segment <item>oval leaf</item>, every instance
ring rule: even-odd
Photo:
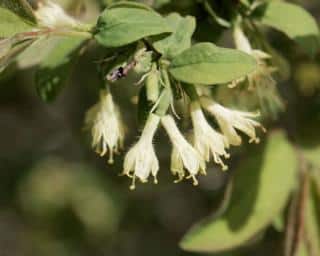
[[[257,11],[263,15],[259,14],[260,18],[260,21],[264,24],[272,27],[283,32],[298,43],[303,49],[307,51],[310,55],[314,55],[320,47],[320,38],[319,29],[315,20],[307,11],[300,7],[296,5],[289,3],[278,1],[271,1],[261,6]]]
[[[83,38],[61,38],[57,43],[55,48],[51,51],[45,59],[40,65],[38,70],[36,74],[35,80],[38,93],[42,99],[47,102],[52,101],[58,94],[66,81],[71,70],[72,64],[72,60],[74,59],[74,55],[77,51],[76,50],[80,47],[84,40]]]
[[[308,241],[309,250],[311,250],[311,255],[320,255],[320,226],[319,219],[318,192],[319,188],[316,187],[318,186],[317,182],[311,182],[310,190],[306,207],[305,211],[305,230]]]
[[[107,9],[118,8],[135,8],[142,9],[150,11],[154,11],[151,7],[142,3],[139,3],[127,1],[120,1],[122,2],[117,2],[113,3],[107,7],[109,8]]]
[[[165,19],[155,12],[153,12],[139,8],[112,8],[104,11],[99,18],[97,26],[97,32],[95,36],[96,40],[101,44],[107,47],[118,47],[126,45],[132,43],[141,39],[148,36],[155,35],[172,32],[172,29],[168,25]]]
[[[208,85],[222,83],[226,83],[242,77],[253,71],[256,67],[257,64],[254,58],[247,54],[241,51],[218,47],[211,43],[199,43],[181,53],[181,54],[174,58],[169,68],[170,72],[176,79],[187,83]]]
[[[22,18],[27,20],[32,23],[36,23],[36,18],[33,11],[32,7],[30,5],[27,0],[1,0],[0,3],[0,7],[2,7],[10,10]],[[1,14],[0,16],[1,18]]]
[[[153,45],[155,49],[169,59],[174,57],[182,52],[187,49],[191,47],[191,39],[196,27],[196,22],[194,17],[189,16],[183,17],[176,13],[174,13],[169,15],[166,19],[168,23],[172,28],[174,32],[169,36],[161,40],[154,43]]]
[[[0,6],[0,38],[5,37],[9,37],[14,35],[18,33],[29,31],[34,27],[32,23],[28,23],[26,20],[7,9]]]
[[[222,216],[216,219],[208,219],[208,221],[192,229],[184,238],[181,243],[181,247],[186,250],[202,252],[215,252],[233,249],[242,245],[247,242],[270,224],[274,219],[284,208],[295,183],[297,163],[296,157],[293,149],[281,132],[276,132],[271,135],[264,150],[258,151],[254,145],[254,151],[235,174],[234,181],[234,188],[230,202],[230,206]]]

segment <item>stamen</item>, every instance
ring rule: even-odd
[[[193,185],[196,186],[200,185],[199,184],[199,183],[195,176],[192,176],[193,181]]]
[[[148,76],[151,72],[150,70],[149,72],[148,72],[142,76],[140,80],[137,80],[139,81],[133,84],[137,86],[143,83],[144,81]]]
[[[183,177],[178,177],[178,179],[174,180],[174,182],[175,184],[180,183],[183,179]]]
[[[249,141],[250,144],[255,143],[255,144],[259,144],[260,143],[260,139],[257,137],[253,137],[255,138],[251,138]]]
[[[191,175],[186,178],[187,179],[192,179],[193,180],[193,184],[194,186],[198,186],[199,184],[198,180],[196,179],[195,175]]]
[[[158,180],[156,176],[154,176],[154,184],[158,184]]]
[[[222,163],[222,171],[227,171],[229,168],[229,166],[225,165]]]
[[[136,176],[133,176],[132,178],[132,182],[129,188],[131,189],[129,190],[135,190],[136,186],[135,187],[135,182]]]
[[[173,102],[171,102],[170,105],[172,112],[177,119],[180,120],[181,119],[179,115],[177,113],[174,106]]]
[[[113,164],[114,162],[113,154],[113,150],[109,150],[109,157],[108,164]]]

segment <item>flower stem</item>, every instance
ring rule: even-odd
[[[194,85],[188,84],[183,84],[183,87],[188,96],[190,97],[191,101],[199,101],[199,96],[196,90]]]
[[[168,73],[166,69],[161,69],[161,76],[162,76],[165,88],[164,88],[160,97],[161,97],[156,111],[155,112],[156,114],[160,116],[164,116],[167,112],[169,108],[172,101],[172,96],[171,85]]]

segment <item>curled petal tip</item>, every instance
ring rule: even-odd
[[[229,166],[226,165],[222,167],[222,171],[226,171],[229,170]]]
[[[132,190],[132,191],[136,189],[135,185],[133,184],[134,185],[130,185],[129,189]]]

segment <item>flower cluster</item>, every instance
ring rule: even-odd
[[[261,124],[253,119],[259,115],[257,113],[243,112],[227,108],[214,101],[208,97],[204,96],[192,101],[189,105],[189,109],[194,131],[188,140],[180,131],[173,116],[169,114],[160,114],[155,111],[149,113],[140,137],[138,141],[131,147],[125,156],[123,170],[122,174],[132,178],[131,190],[135,188],[136,178],[143,183],[147,182],[150,176],[154,178],[154,183],[158,183],[157,176],[160,167],[153,143],[154,137],[159,127],[162,126],[166,132],[172,145],[171,160],[171,171],[174,176],[177,176],[176,183],[185,179],[192,179],[194,185],[198,184],[197,176],[200,174],[206,175],[206,164],[211,160],[215,163],[221,166],[222,170],[227,170],[228,166],[223,162],[231,155],[227,152],[231,145],[236,146],[240,145],[242,141],[238,131],[240,131],[249,136],[249,142],[259,143],[259,139],[256,134],[256,128],[264,129]],[[118,108],[115,105],[109,90],[103,89],[100,94],[100,101],[89,110],[86,115],[85,122],[87,128],[91,129],[92,139],[92,146],[99,155],[104,156],[108,151],[109,155],[109,163],[113,163],[113,153],[117,151],[122,146],[124,139],[124,129]],[[203,109],[215,118],[220,130],[218,130],[212,127],[206,119]],[[155,104],[164,105],[161,102]]]
[[[221,167],[222,171],[228,170],[228,166],[225,162],[230,156],[229,150],[231,146],[239,146],[243,142],[239,132],[246,134],[249,138],[249,142],[260,143],[256,133],[257,128],[264,129],[258,121],[254,120],[260,114],[230,109],[213,100],[211,89],[197,90],[198,86],[182,83],[183,79],[178,75],[174,76],[170,69],[175,59],[167,52],[168,42],[159,40],[157,46],[145,38],[141,38],[134,47],[123,48],[120,52],[110,52],[113,56],[108,56],[102,61],[98,62],[98,69],[104,80],[106,87],[100,91],[99,101],[88,110],[85,116],[85,128],[91,132],[91,144],[96,153],[102,157],[108,155],[108,164],[114,163],[114,155],[124,148],[125,132],[125,127],[118,107],[113,100],[110,84],[124,78],[133,70],[141,77],[135,86],[141,86],[138,98],[139,106],[147,114],[143,118],[145,122],[139,139],[125,155],[122,174],[132,178],[131,190],[135,188],[136,179],[145,184],[151,176],[155,183],[159,183],[157,177],[160,167],[159,162],[153,142],[157,131],[160,126],[164,129],[172,145],[171,158],[171,172],[176,178],[175,183],[189,178],[194,185],[198,184],[197,176],[206,174],[206,166],[210,161]],[[82,36],[87,39],[100,37],[99,33],[103,30],[109,29],[110,25],[94,30],[88,25],[84,24],[67,14],[62,7],[48,0],[38,2],[38,7],[34,14],[37,20],[38,28],[28,33],[15,36],[0,41],[0,62],[2,58],[7,66],[7,54],[16,42],[30,40],[30,44],[43,36],[52,35]],[[250,88],[275,87],[275,82],[271,76],[275,69],[266,64],[270,56],[264,52],[252,48],[247,38],[240,27],[235,26],[235,37],[237,48],[252,56],[242,57],[251,61],[246,73],[242,72],[243,77],[233,82],[233,86],[247,80]],[[175,120],[178,115],[175,109],[175,100],[184,96],[189,97],[191,102],[185,100],[184,108],[190,115],[193,129],[189,136],[184,136]],[[222,57],[225,51],[209,43],[204,43],[194,47],[197,52],[202,49],[201,62],[205,63],[215,56],[217,51],[221,51]],[[216,83],[220,81],[209,78],[205,80],[200,79],[204,72],[194,73],[197,82],[191,82],[202,84]],[[206,118],[204,110],[215,119],[215,127]],[[258,68],[250,74],[247,73],[256,65],[252,55],[258,63]],[[236,77],[237,73],[225,79],[226,83]],[[70,55],[77,49],[69,49],[66,56]],[[184,48],[188,51],[189,40],[186,40]],[[109,42],[104,42],[105,38],[102,36],[103,45],[107,47]],[[111,7],[100,19],[112,11]],[[127,41],[118,41],[119,47]],[[199,64],[196,70],[200,70],[203,65]],[[119,57],[123,49],[124,55]],[[192,35],[189,34],[190,44]],[[209,71],[205,66],[204,71]],[[165,30],[161,33],[169,32]]]
[[[112,96],[108,90],[101,90],[100,95],[100,101],[88,110],[86,114],[85,121],[85,126],[87,129],[91,129],[92,141],[92,146],[99,155],[103,156],[109,152],[109,163],[113,163],[113,154],[118,152],[123,145],[124,140],[125,130],[118,107],[114,104]]]

